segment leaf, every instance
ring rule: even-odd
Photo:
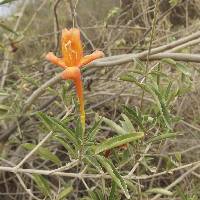
[[[107,139],[101,143],[97,145],[95,150],[95,154],[99,154],[99,153],[115,147],[120,146],[124,144],[126,144],[130,142],[132,142],[136,140],[140,139],[144,137],[144,133],[142,132],[136,132],[134,133],[133,133],[117,136]]]
[[[181,63],[179,62],[177,62],[170,58],[165,58],[167,59],[162,59],[162,62],[167,63],[173,66],[178,70],[187,76],[191,76],[191,73],[188,67],[187,67]]]
[[[142,123],[142,119],[143,121],[141,114],[135,109],[137,108],[130,108],[126,106],[123,106],[125,113],[132,118],[133,118],[133,119],[139,127],[143,130],[144,130],[143,124]]]
[[[71,145],[67,143],[64,139],[65,138],[60,137],[56,135],[54,138],[56,139],[54,140],[57,140],[62,146],[63,144],[63,146],[68,152],[71,157],[75,158],[76,156],[75,152],[73,148],[72,146],[71,148]]]
[[[103,170],[101,166],[98,162],[94,156],[93,156],[88,155],[84,156],[84,159],[85,161],[93,166],[101,173]]]
[[[135,83],[136,85],[145,91],[149,93],[149,89],[147,85],[143,83],[141,83],[134,77],[130,75],[124,75],[120,77],[120,80],[131,82]]]
[[[146,70],[144,70],[146,66],[145,65],[139,58],[135,57],[133,57],[134,62],[139,69],[141,70],[142,74],[140,75],[143,75],[145,71]]]
[[[120,11],[121,9],[118,7],[113,7],[111,10],[110,9],[106,18],[106,20],[108,20],[113,17],[117,15]]]
[[[157,88],[155,86],[151,85],[151,93],[153,96],[159,109],[159,110],[164,121],[166,126],[171,130],[171,128],[170,123],[171,123],[170,119],[170,115],[168,111],[168,107],[167,109],[166,104],[164,100],[164,99]]]
[[[160,188],[152,188],[154,189],[150,189],[145,192],[149,193],[153,193],[165,195],[170,196],[174,195],[173,194],[172,192],[166,189]]]
[[[1,110],[4,111],[9,111],[10,107],[2,104],[0,104],[0,112]]]
[[[181,72],[187,76],[191,76],[191,73],[188,67],[187,67],[181,63],[177,63],[176,66],[177,69]]]
[[[113,121],[104,117],[103,116],[103,121],[111,128],[117,133],[120,135],[125,134],[126,134],[126,131],[121,127]]]
[[[39,190],[46,196],[49,196],[50,194],[50,187],[48,182],[43,176],[36,174],[31,175],[33,176],[33,179],[37,185]]]
[[[74,187],[70,186],[68,187],[67,187],[61,191],[58,195],[58,196],[57,200],[62,200],[66,198],[73,190],[73,188]]]
[[[18,33],[14,31],[6,25],[1,22],[0,23],[0,27],[8,31],[13,33],[14,34],[18,36]],[[0,5],[1,5],[1,4],[0,3]]]
[[[112,182],[112,186],[111,189],[108,200],[114,200],[117,198],[115,197],[116,191],[116,184],[113,180]]]
[[[169,0],[169,2],[171,6],[175,6],[182,1],[180,0]]]
[[[170,91],[172,87],[173,82],[171,81],[169,81],[168,85],[165,91],[165,99],[168,100],[170,98],[168,98],[170,95]]]
[[[3,91],[0,91],[0,98],[1,96],[4,97],[9,96],[9,94]]]
[[[45,160],[49,160],[56,164],[59,164],[61,162],[57,156],[50,152],[47,148],[41,147],[39,147],[36,152],[41,158]],[[26,144],[22,144],[22,148],[23,147],[28,150],[30,151],[34,149],[37,145],[29,143],[24,143]]]
[[[92,129],[91,127],[88,131],[88,136],[89,140],[93,140],[98,132],[99,130],[99,128],[102,122],[102,118],[97,121],[95,123],[92,127]]]
[[[127,186],[124,180],[117,170],[116,169],[114,165],[107,159],[102,156],[98,155],[96,155],[96,157],[100,163],[105,169],[112,178],[115,183],[122,189],[127,199],[130,199],[130,196],[128,191]]]
[[[93,200],[99,200],[98,196],[95,191],[93,191],[89,190],[88,192],[90,196],[92,199]]]
[[[73,132],[62,124],[62,123],[54,118],[50,117],[44,113],[40,112],[36,113],[50,131],[59,132],[60,132],[64,133],[67,138],[68,139],[75,144],[77,144],[77,141],[75,137]]]
[[[170,58],[165,58],[160,61],[163,63],[168,63],[166,64],[176,65],[176,61]]]
[[[123,121],[121,121],[122,127],[127,133],[134,132],[135,130],[130,120],[125,114],[121,114],[123,119],[125,120]]]
[[[176,136],[176,134],[174,133],[167,133],[165,134],[161,134],[163,135],[156,136],[152,138],[147,141],[147,144],[150,143],[156,142],[162,140],[169,138],[177,137]]]

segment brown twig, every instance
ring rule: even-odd
[[[57,12],[57,8],[61,0],[57,0],[54,5],[53,9],[54,13],[54,25],[55,39],[55,50],[54,50],[55,52],[58,48],[59,42],[59,34],[60,36],[59,29],[59,24]]]

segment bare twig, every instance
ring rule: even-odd
[[[2,76],[1,84],[1,88],[3,88],[7,77],[6,74],[7,74],[8,70],[9,63],[10,57],[12,57],[11,51],[10,53],[7,49],[4,54],[5,60],[6,58],[5,62],[2,63],[2,65],[3,75],[5,75],[5,76]],[[23,16],[23,14],[27,5],[29,1],[27,0],[26,1],[25,0],[21,9],[19,18],[17,20],[13,30],[16,32],[19,26],[21,20]],[[9,38],[13,35],[11,34],[13,33],[9,34],[8,38]]]
[[[55,52],[57,50],[59,43],[59,34],[60,36],[59,29],[59,24],[57,12],[57,8],[61,0],[57,0],[54,4],[53,10],[54,12],[54,25],[55,39]]]
[[[24,189],[32,198],[38,200],[42,200],[40,199],[34,195],[32,194],[31,190],[26,187],[26,185],[22,179],[19,174],[16,173],[16,175],[21,185]]]
[[[43,7],[46,3],[47,1],[48,0],[44,0],[44,2],[43,0],[41,4],[34,13],[32,17],[29,21],[29,22],[24,29],[23,32],[24,33],[27,31],[35,19],[38,13]]]
[[[158,9],[159,2],[160,1],[156,0],[155,4],[154,13],[153,21],[152,26],[151,32],[149,45],[148,50],[147,57],[146,61],[147,60],[145,68],[144,78],[143,79],[145,83],[147,78],[148,72],[148,70],[150,58],[152,45],[154,39],[156,27],[156,23],[157,19]],[[140,106],[141,111],[142,110],[143,102],[143,100],[145,92],[143,89],[142,92]]]
[[[91,179],[89,178],[98,179],[103,177],[105,179],[111,179],[111,177],[107,174],[103,173],[99,174],[88,174],[84,173],[84,174],[80,172],[81,173],[74,173],[60,172],[60,171],[52,173],[52,170],[47,170],[31,169],[27,169],[12,167],[6,167],[0,166],[0,171],[11,172],[17,174],[15,173],[33,174],[37,174],[51,176],[58,176],[65,177],[83,179],[81,178],[86,178]],[[173,169],[161,172],[156,174],[151,175],[133,176],[135,175],[129,176],[122,176],[126,179],[140,180],[145,180],[153,177],[160,176],[166,174],[170,174],[176,171],[178,171],[182,169],[185,169],[189,167],[192,167],[193,171],[196,169],[200,166],[200,161],[198,161],[196,162],[191,163],[181,166],[177,167]],[[191,172],[190,169],[189,171]]]
[[[164,189],[169,190],[174,187],[182,181],[184,180],[182,179],[184,179],[190,174],[196,170],[196,169],[200,167],[200,163],[197,163],[197,164],[183,174],[168,186]],[[151,199],[152,200],[158,200],[156,199],[160,198],[161,194],[157,194],[156,196]]]
[[[39,148],[40,147],[52,136],[53,132],[51,131],[50,133],[46,135],[46,137],[41,140],[36,146],[36,147],[29,152],[19,164],[14,167],[17,169],[19,168],[33,155]]]

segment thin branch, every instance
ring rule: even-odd
[[[45,4],[46,4],[47,0],[44,0],[44,2],[43,0],[41,4],[34,13],[32,17],[29,21],[29,22],[26,26],[23,31],[23,34],[27,31],[35,19],[40,10],[42,9]]]
[[[184,179],[198,168],[200,167],[200,163],[197,164],[193,167],[183,174],[168,186],[164,189],[169,190],[174,187],[182,181],[184,180],[182,179]],[[156,196],[151,199],[152,200],[158,200],[156,199],[160,198],[161,194],[157,194]]]
[[[16,173],[33,174],[45,175],[50,176],[59,176],[63,177],[76,178],[80,179],[85,178],[92,179],[90,178],[97,179],[102,178],[107,179],[111,179],[110,175],[104,173],[98,174],[83,174],[81,171],[80,173],[54,172],[52,174],[52,170],[47,170],[31,169],[27,169],[12,167],[6,167],[0,166],[0,171]],[[166,174],[172,174],[173,172],[188,168],[189,167],[193,167],[190,169],[198,169],[196,168],[200,167],[200,161],[196,161],[196,162],[191,163],[181,166],[177,167],[173,169],[161,172],[156,174],[151,175],[147,176],[149,175],[133,176],[135,175],[129,176],[124,176],[122,177],[128,180],[134,179],[132,180],[145,180],[153,177],[160,176]]]
[[[27,99],[24,106],[22,110],[22,113],[26,112],[37,98],[43,93],[45,89],[59,82],[60,80],[61,82],[61,78],[59,73],[58,75],[57,75],[46,82],[39,88],[33,92],[31,96]]]
[[[160,1],[156,0],[155,5],[154,11],[154,15],[153,19],[151,32],[149,45],[148,50],[147,57],[147,61],[146,63],[144,76],[143,80],[146,84],[146,81],[148,73],[149,64],[151,52],[153,40],[154,40],[156,28],[156,23],[157,19],[158,9],[159,2]],[[142,92],[140,106],[140,110],[142,110],[143,104],[143,100],[145,92],[143,88]]]
[[[57,0],[54,5],[53,9],[54,13],[54,25],[55,39],[55,52],[58,48],[59,42],[59,35],[60,37],[59,28],[59,24],[57,10],[59,4],[61,0]]]
[[[52,131],[47,135],[46,136],[46,137],[41,140],[36,146],[36,147],[29,152],[19,164],[14,167],[16,169],[20,168],[32,155],[36,152],[39,148],[40,147],[52,136],[53,132]]]
[[[40,199],[34,195],[32,194],[31,190],[26,187],[26,185],[22,179],[19,174],[16,173],[16,175],[21,185],[24,189],[33,199],[38,200],[42,200]]]

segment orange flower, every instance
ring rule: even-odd
[[[71,80],[74,82],[76,90],[77,96],[79,100],[80,105],[81,121],[84,130],[85,126],[85,119],[84,102],[83,89],[81,77],[81,73],[80,68],[94,60],[100,58],[104,56],[103,52],[99,51],[96,51],[89,55],[83,56],[83,49],[80,37],[80,33],[79,29],[73,28],[69,30],[65,29],[62,32],[61,40],[61,44],[62,58],[59,58],[55,56],[52,52],[50,52],[46,55],[46,59],[50,61],[54,64],[59,66],[65,69],[61,74],[61,78],[65,80]]]

